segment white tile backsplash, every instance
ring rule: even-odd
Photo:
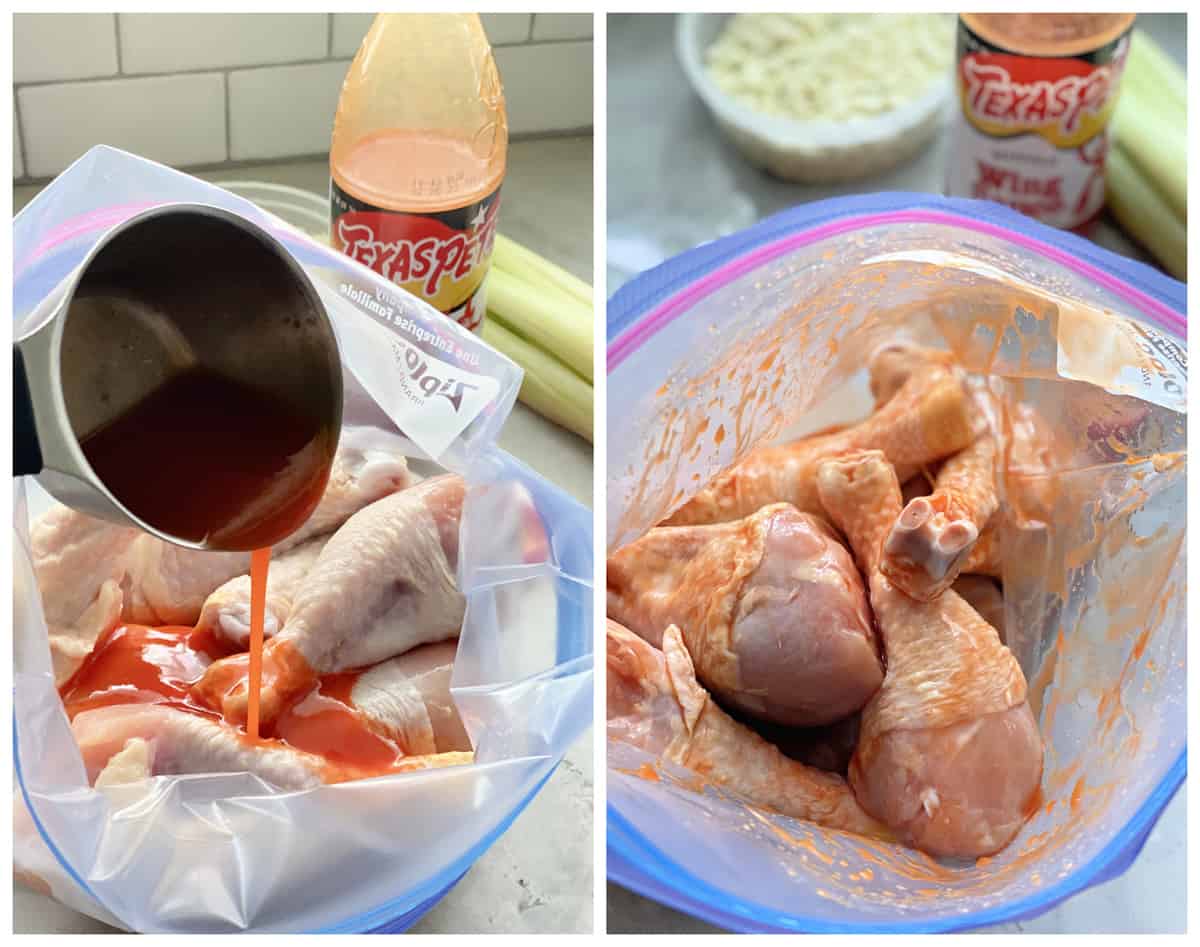
[[[531,14],[481,13],[481,19],[489,41],[493,46],[522,43],[529,39]]]
[[[35,86],[17,89],[29,175],[40,178],[58,173],[95,144],[109,144],[166,164],[182,166],[222,162],[228,158],[225,139],[224,76],[218,73],[121,79]]]
[[[24,14],[13,14],[13,75],[15,83],[53,81],[115,75],[118,70],[117,47],[113,14]]]
[[[328,151],[334,114],[349,60],[326,63],[235,71],[229,75],[230,143],[230,159],[235,160],[278,158],[293,155],[310,155]]]
[[[588,127],[592,122],[592,42],[564,42],[545,45],[529,45],[497,48],[494,53],[504,86],[510,134],[521,134],[535,131],[566,130]]]
[[[13,109],[13,175],[14,179],[24,177],[24,169],[21,156],[21,149],[20,132],[15,103]]]
[[[369,13],[264,14],[126,13],[118,14],[20,14],[14,17],[14,79],[18,105],[14,122],[14,179],[53,176],[95,143],[112,144],[180,167],[317,154],[328,149],[333,116],[345,73],[374,17]],[[591,127],[592,118],[592,18],[589,14],[480,14],[505,84],[511,134],[518,135]]]
[[[590,39],[593,35],[593,14],[565,14],[539,13],[534,16],[532,37],[533,41],[548,40],[561,40]]]
[[[282,63],[325,58],[328,46],[328,14],[211,14],[133,13],[118,15],[123,72],[132,74],[172,72]]]

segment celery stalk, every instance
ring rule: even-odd
[[[1187,156],[1186,129],[1172,122],[1169,117],[1137,95],[1131,95],[1123,91],[1113,119],[1115,139],[1147,181],[1158,191],[1176,216],[1187,219]]]
[[[1172,61],[1148,35],[1134,31],[1112,123],[1113,135],[1148,183],[1157,190],[1177,216],[1187,220],[1187,202],[1186,82],[1182,69]]]
[[[582,280],[529,249],[501,234],[497,234],[494,242],[492,264],[511,273],[520,275],[528,281],[554,287],[589,307],[593,305],[592,287]]]
[[[589,382],[593,381],[593,323],[591,306],[529,279],[529,272],[523,271],[518,275],[493,264],[489,274],[487,292],[488,310],[498,315],[510,330],[559,359]]]
[[[1127,154],[1123,143],[1118,142],[1118,147],[1111,149],[1106,164],[1107,204],[1122,227],[1149,250],[1171,275],[1181,280],[1186,280],[1187,237],[1185,223],[1172,210]]]
[[[1116,147],[1110,149],[1106,169],[1106,202],[1119,223],[1157,258],[1170,274],[1186,280],[1187,158],[1186,125],[1186,82],[1183,72],[1146,33],[1134,31],[1111,127]]]
[[[1182,70],[1147,33],[1134,29],[1122,83],[1130,82],[1154,103],[1155,111],[1177,112],[1181,121],[1186,122],[1187,95],[1186,78]]]
[[[591,386],[579,376],[553,357],[512,332],[495,313],[490,311],[482,326],[481,332],[483,340],[523,367],[525,373],[519,395],[521,401],[540,414],[591,441],[593,436],[593,394]]]

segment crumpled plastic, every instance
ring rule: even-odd
[[[14,309],[19,336],[38,302],[67,276],[106,229],[144,207],[171,201],[220,205],[271,230],[305,268],[332,315],[345,370],[344,423],[386,432],[422,474],[451,469],[468,480],[460,538],[458,580],[468,602],[451,689],[475,749],[475,763],[285,793],[246,773],[164,776],[100,790],[90,788],[54,683],[42,609],[30,558],[29,523],[49,500],[32,479],[16,482],[14,512],[14,759],[18,781],[14,817],[14,870],[19,880],[112,925],[143,932],[366,931],[393,923],[444,892],[513,820],[592,721],[592,514],[494,444],[520,387],[520,369],[432,308],[247,202],[207,183],[108,147],[95,147],[60,176],[14,220]],[[400,373],[414,364],[478,382],[471,414],[447,440],[445,416],[430,419],[421,402],[402,391]],[[527,521],[530,498],[540,524]]]
[[[967,370],[993,376],[1008,398],[1033,406],[1056,434],[1056,461],[1045,475],[1005,478],[1001,493],[1038,498],[1017,513],[1018,527],[1004,577],[1009,642],[1024,671],[1047,748],[1040,807],[1008,849],[970,864],[946,864],[909,849],[831,831],[758,808],[705,780],[614,741],[608,741],[609,876],[722,923],[754,930],[936,930],[1036,914],[1071,892],[1114,876],[1127,866],[1182,776],[1186,746],[1186,347],[1181,316],[1156,314],[1169,307],[1114,280],[1103,283],[991,221],[980,227],[969,210],[987,205],[900,194],[858,199],[881,212],[838,211],[837,200],[773,217],[723,255],[720,243],[700,247],[629,284],[609,305],[623,333],[609,343],[609,418],[608,533],[610,553],[633,540],[680,506],[715,475],[756,447],[866,416],[872,407],[864,366],[877,345],[900,338],[950,351]]]

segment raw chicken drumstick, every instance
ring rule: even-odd
[[[1057,488],[1052,472],[1055,466],[1054,432],[1041,414],[1030,405],[1020,402],[1009,402],[1004,407],[1002,428],[1006,431],[1007,454],[1004,459],[1006,507],[994,514],[983,529],[961,568],[961,574],[976,574],[1002,578],[1012,530],[1037,525],[1053,518]]]
[[[301,789],[321,785],[325,759],[281,744],[258,746],[244,742],[239,733],[217,721],[159,704],[119,704],[78,713],[71,725],[91,782],[98,785],[113,785],[137,781],[154,775],[213,772],[249,772],[282,789]]]
[[[984,620],[996,630],[1002,642],[1006,642],[1006,633],[1005,628],[1006,612],[1002,588],[996,580],[987,575],[969,574],[961,574],[951,588],[977,611]]]
[[[882,408],[912,377],[948,371],[961,381],[971,403],[973,431],[977,434],[996,425],[997,396],[990,386],[990,379],[968,374],[955,361],[952,353],[903,341],[886,345],[876,350],[868,360],[869,387],[875,400],[875,410]]]
[[[1009,503],[1024,513],[1043,515],[1053,507],[1055,491],[1048,474],[1054,467],[1054,437],[1052,428],[1032,405],[998,393],[990,383],[995,380],[968,375],[966,383],[973,409],[973,427],[977,434],[992,433],[995,458],[993,478],[1002,471],[1005,475]],[[900,341],[879,349],[869,360],[870,385],[878,410],[912,375],[927,371],[939,371],[952,364],[949,353]],[[1001,539],[999,517],[994,517],[983,526],[973,519],[981,534],[961,566],[961,573],[977,573],[999,577],[1002,572],[1003,545]],[[905,504],[911,500],[905,482]],[[983,483],[990,492],[996,485]]]
[[[914,499],[931,493],[913,478],[903,481],[902,487],[905,515],[917,529],[917,537],[901,526],[900,533],[892,532],[899,547],[895,556],[885,556],[885,574],[916,598],[931,599],[953,581],[952,575],[967,570],[960,562],[948,570],[952,577],[935,590],[930,587],[936,582],[919,563],[935,563],[946,555],[937,548],[937,538],[945,539],[946,507],[954,508],[980,535],[966,547],[965,556],[974,556],[975,545],[989,528],[989,519],[998,506],[996,471],[999,449],[989,422],[996,420],[997,397],[974,378],[966,382],[972,407],[972,426],[976,436],[970,445],[944,463],[933,483],[932,511],[922,503],[910,510]],[[951,354],[905,342],[896,342],[876,350],[869,360],[870,385],[877,411],[914,375],[949,370],[961,377],[961,371],[953,365]],[[925,573],[906,578],[912,571],[903,567],[903,546],[915,544],[912,566]],[[931,528],[941,519],[940,528]]]
[[[701,682],[725,703],[756,717],[791,725],[814,725],[832,722],[861,708],[880,685],[883,674],[862,580],[852,558],[823,520],[782,503],[770,505],[739,521],[697,526],[655,528],[609,558],[607,574],[608,613],[657,647],[663,627],[679,625]]]
[[[877,410],[885,404],[899,391],[912,375],[934,365],[952,369],[952,360],[949,353],[923,347],[907,342],[895,342],[877,349],[868,360],[869,385]]]
[[[910,500],[894,524],[884,543],[881,570],[898,587],[916,600],[929,601],[942,594],[955,580],[985,526],[999,506],[995,476],[996,443],[990,433],[982,433],[972,445],[947,459],[938,472],[932,494]]]
[[[989,576],[999,579],[1003,577],[1001,526],[998,517],[994,517],[984,529],[970,551],[961,568],[960,574],[964,575],[971,574]]]
[[[532,497],[526,488],[517,483],[482,488],[477,498],[480,508],[479,522],[484,523],[491,540],[488,545],[502,555],[511,556],[514,548],[519,550],[521,561],[529,563],[544,562],[548,556],[548,537]],[[272,558],[268,575],[263,636],[270,638],[282,627],[290,612],[295,597],[328,539],[328,534],[306,542]],[[231,579],[211,594],[205,602],[197,626],[200,630],[211,630],[243,651],[248,643],[251,587],[250,575],[246,574]]]
[[[664,522],[664,526],[722,522],[742,518],[771,503],[788,502],[802,512],[822,514],[815,486],[815,472],[822,460],[851,451],[870,448],[882,450],[907,478],[923,466],[961,450],[973,441],[968,401],[961,381],[948,369],[934,369],[911,376],[889,402],[861,423],[830,434],[818,435],[782,445],[757,449],[736,465],[721,474]]]
[[[268,572],[264,618],[264,636],[269,639],[282,627],[290,611],[293,600],[330,537],[319,536],[272,556]],[[205,601],[196,626],[200,630],[210,631],[241,650],[246,650],[249,638],[251,587],[250,574],[242,574],[229,580],[211,593]]]
[[[690,770],[747,798],[753,803],[769,807],[785,815],[846,831],[886,838],[889,832],[862,810],[843,779],[788,759],[775,747],[725,714],[696,680],[690,656],[678,628],[672,625],[661,634],[662,651],[610,619],[607,624],[607,735]]]
[[[453,640],[419,647],[356,675],[342,704],[325,692],[326,681],[280,720],[278,740],[250,742],[223,722],[202,718],[161,705],[141,704],[148,712],[137,713],[137,705],[116,705],[111,713],[82,712],[75,715],[75,730],[90,774],[97,786],[131,782],[156,774],[249,771],[282,788],[302,788],[322,782],[470,761],[471,743],[449,692],[457,643]],[[394,746],[399,759],[364,758],[361,763],[337,763],[305,751],[314,718],[329,717],[332,710],[335,728],[340,717],[353,716]],[[332,740],[329,720],[317,724],[318,740]],[[386,743],[373,751],[386,751]]]
[[[120,621],[151,625],[194,624],[209,593],[229,579],[249,571],[250,553],[196,551],[162,541],[132,527],[118,526],[57,504],[36,521],[31,531],[33,560],[49,633],[56,680],[60,684],[75,671],[101,634]],[[327,534],[361,508],[408,485],[413,480],[404,457],[394,451],[395,438],[379,431],[350,428],[343,430],[326,491],[310,519],[274,549],[278,554],[310,537]]]
[[[453,751],[470,751],[471,742],[449,691],[458,641],[453,639],[419,647],[375,666],[359,675],[350,692],[349,700],[371,729],[392,740],[411,756]]]
[[[361,771],[353,765],[332,763],[322,757],[275,741],[248,742],[244,735],[221,722],[158,704],[129,704],[104,707],[79,714],[71,724],[91,782],[100,786],[132,782],[152,776],[197,773],[250,773],[279,788],[294,790],[381,774],[375,770]],[[400,758],[384,771],[390,773],[471,763],[472,753],[451,752]]]
[[[863,710],[859,743],[849,770],[850,783],[864,809],[894,829],[906,842],[933,855],[971,857],[993,854],[1009,843],[1029,815],[1041,779],[1043,750],[1035,719],[1026,701],[1026,683],[1019,665],[993,629],[952,589],[930,604],[915,601],[894,586],[879,570],[881,547],[900,510],[900,490],[894,470],[880,451],[865,451],[823,463],[818,473],[818,490],[829,515],[848,537],[869,584],[871,603],[885,647],[888,668],[882,687]]]
[[[353,515],[328,541],[295,598],[286,623],[263,648],[260,721],[267,727],[291,701],[305,693],[320,675],[372,665],[424,643],[446,640],[459,634],[466,603],[456,584],[459,524],[466,485],[460,476],[442,475],[378,501]],[[248,690],[248,655],[237,655],[213,663],[192,691],[209,706],[220,708],[228,721],[245,722]]]

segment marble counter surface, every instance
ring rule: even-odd
[[[607,292],[610,297],[630,277],[694,245],[742,229],[763,217],[799,203],[861,191],[940,191],[948,143],[944,137],[916,159],[878,178],[835,187],[807,187],[781,182],[748,165],[721,135],[676,62],[674,17],[622,14],[608,17]],[[1181,790],[1165,811],[1137,861],[1124,876],[1072,898],[1040,918],[988,929],[994,931],[1151,932],[1184,931],[1186,922],[1186,792]],[[696,933],[717,929],[612,884],[608,885],[607,924],[609,932]],[[1143,15],[1138,20],[1176,61],[1186,62],[1186,18],[1181,15]],[[1145,259],[1113,223],[1105,218],[1094,238],[1116,252]]]
[[[573,746],[553,776],[505,834],[477,862],[453,890],[412,928],[416,933],[480,933],[589,932],[593,924],[593,782],[592,737],[590,730]],[[503,232],[590,282],[592,278],[592,138],[580,136],[512,142],[499,227]],[[547,421],[518,403],[500,438],[500,445],[590,508],[592,504],[592,445]],[[110,928],[23,887],[13,885],[14,933],[113,933]],[[328,162],[309,160],[198,174],[208,180],[264,180],[325,194],[328,186]],[[14,187],[14,213],[40,190],[35,186]]]

